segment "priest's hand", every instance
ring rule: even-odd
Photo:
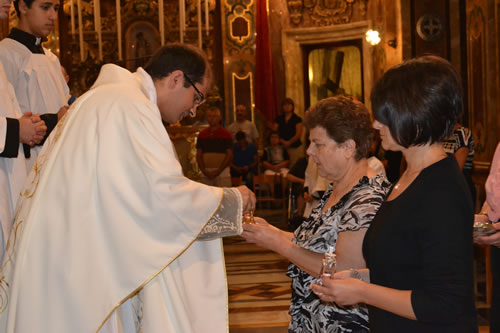
[[[243,211],[244,213],[255,210],[256,201],[256,198],[254,193],[249,189],[246,186],[242,185],[243,186],[239,186],[235,189],[237,189],[240,191],[243,201]]]
[[[69,108],[69,106],[67,105],[65,105],[61,107],[57,113],[58,121],[64,116]]]
[[[36,144],[40,143],[43,138],[46,134],[47,128],[44,121],[40,119],[40,114],[33,114],[30,112],[26,112],[23,116],[19,118],[19,135],[21,143],[26,144],[32,147]]]

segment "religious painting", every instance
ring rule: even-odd
[[[145,21],[138,21],[130,25],[127,29],[125,35],[125,67],[134,72],[138,67],[142,67],[147,63],[151,56],[160,46],[160,36],[157,28],[150,23]]]
[[[320,100],[328,97],[341,95],[350,96],[360,101],[364,101],[363,83],[363,74],[361,40],[352,40],[354,41],[341,42],[324,45],[312,45],[304,46],[304,77],[308,78],[305,82],[305,97],[306,109],[310,106],[315,104]]]

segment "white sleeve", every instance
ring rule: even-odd
[[[223,237],[239,235],[242,233],[242,215],[243,210],[242,205],[242,200],[240,192],[234,188],[224,188],[224,192],[221,204],[208,223],[206,224],[198,238],[200,240],[209,240]]]
[[[6,139],[7,131],[7,121],[5,117],[1,116],[0,117],[0,153],[4,152]]]

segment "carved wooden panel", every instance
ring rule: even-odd
[[[290,22],[292,26],[325,26],[350,23],[351,22],[366,19],[367,9],[367,4],[368,0],[286,0],[289,14]]]
[[[492,156],[500,137],[500,117],[498,112],[500,108],[499,67],[499,17],[500,6],[498,1],[488,0],[468,0],[466,4],[466,19],[467,61],[469,124],[472,130],[476,143],[473,178],[478,190],[480,204],[484,199],[484,183],[488,173]]]
[[[449,60],[449,26],[448,11],[449,5],[448,0],[412,0],[412,30],[413,56],[417,56],[425,54],[434,54]]]

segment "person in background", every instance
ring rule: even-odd
[[[323,286],[313,283],[312,290],[325,302],[334,302],[341,306],[368,304],[371,333],[467,333],[478,332],[473,287],[473,262],[472,229],[474,211],[467,184],[454,157],[446,155],[441,141],[452,133],[455,125],[463,111],[462,89],[459,77],[449,62],[436,56],[423,56],[403,63],[388,70],[375,85],[371,94],[371,103],[375,120],[373,125],[380,133],[384,150],[401,151],[407,162],[407,168],[395,185],[378,211],[363,240],[363,253],[368,268],[357,272],[339,270],[332,279],[323,279]]]
[[[491,221],[497,232],[489,236],[476,237],[474,241],[478,244],[491,245],[491,269],[493,278],[492,299],[490,313],[490,333],[500,333],[500,317],[496,314],[500,314],[500,222],[500,142],[496,148],[492,161],[489,175],[485,184],[486,198],[479,215],[475,215],[475,222],[482,222]]]
[[[0,182],[0,261],[1,261],[14,218],[15,208],[25,180],[28,172],[26,161],[26,157],[29,157],[31,147],[41,142],[45,134],[47,129],[43,120],[41,120],[39,114],[33,114],[29,112],[22,114],[16,99],[14,90],[7,79],[1,61],[0,64]],[[11,0],[0,0],[0,20],[4,20],[8,18]]]
[[[202,173],[202,182],[208,185],[223,187],[227,187],[231,186],[230,166],[233,158],[232,148],[233,144],[231,133],[222,127],[221,122],[222,119],[220,109],[214,106],[209,108],[206,115],[209,127],[199,133],[197,143],[197,152],[196,159],[199,167]]]
[[[293,234],[279,229],[267,223],[264,219],[256,218],[256,224],[245,224],[242,236],[248,241],[276,252],[291,261],[287,274],[292,280],[292,293],[289,332],[369,332],[368,313],[365,305],[356,305],[349,307],[341,307],[334,303],[323,303],[309,288],[311,283],[317,282],[322,270],[322,260],[327,252],[336,253],[336,265],[339,270],[364,268],[365,264],[361,251],[361,245],[366,231],[387,193],[389,185],[385,177],[378,175],[368,166],[367,159],[373,133],[369,112],[363,104],[346,97],[332,97],[320,101],[305,114],[305,124],[309,131],[310,144],[307,153],[315,162],[321,176],[332,181],[319,204]]]
[[[303,132],[303,127],[302,120],[295,112],[294,101],[290,98],[285,98],[281,105],[283,113],[274,120],[271,129],[274,131],[278,131],[280,140],[279,142],[287,151],[290,158],[290,168],[294,165],[298,159],[304,156],[304,152],[302,146],[301,139]]]
[[[475,152],[474,145],[474,139],[470,130],[459,123],[456,123],[453,134],[444,140],[443,145],[447,154],[455,156],[458,164],[463,173],[469,187],[474,204],[476,199],[476,190],[472,180],[473,162]]]
[[[278,132],[274,131],[270,133],[269,140],[269,145],[265,147],[262,159],[262,163],[264,170],[264,174],[269,175],[281,174],[285,178],[289,170],[288,167],[290,164],[289,156],[286,149],[280,144],[280,140]]]
[[[55,27],[60,4],[60,0],[14,0],[14,6],[19,20],[17,27],[13,28],[7,37],[0,42],[0,61],[3,65],[7,79],[13,87],[22,113],[28,112],[39,113],[47,126],[46,138],[68,109],[67,100],[69,89],[62,74],[59,59],[49,50],[43,47],[42,43]],[[31,152],[31,156],[28,162],[29,170],[33,166],[40,151],[41,147],[35,147]]]
[[[387,150],[384,154],[384,162],[383,162],[388,180],[392,183],[396,183],[402,173],[402,169],[404,170],[405,166],[405,162],[404,162],[402,153],[399,151],[393,151]]]
[[[257,146],[252,143],[248,143],[245,134],[242,130],[236,133],[236,143],[233,147],[233,160],[231,163],[231,177],[239,177],[243,180],[243,184],[247,185],[251,189],[253,189],[252,183],[252,179],[253,175],[257,174],[258,157]]]
[[[65,68],[61,64],[61,70],[63,74],[65,81],[68,85],[70,78],[70,77]],[[68,96],[68,100],[67,104],[70,105],[76,100],[76,96],[75,98],[70,92]]]
[[[97,332],[102,333],[141,332],[225,332],[228,326],[228,299],[221,237],[236,235],[242,232],[242,214],[255,209],[255,195],[244,186],[233,188],[210,187],[184,177],[174,146],[162,122],[173,124],[188,116],[194,116],[198,106],[202,104],[211,85],[212,73],[207,57],[201,50],[188,44],[168,43],[157,51],[146,65],[134,73],[113,64],[104,64],[96,81],[60,122],[45,144],[37,162],[39,168],[30,174],[19,203],[14,227],[1,269],[0,299],[4,301],[0,313],[0,332],[7,333]]]
[[[317,165],[313,159],[309,159],[305,173],[304,192],[304,198],[305,204],[303,217],[306,218],[311,214],[313,208],[317,206],[324,193],[328,188],[330,181],[320,175]]]
[[[308,157],[304,157],[299,159],[289,171],[286,177],[288,181],[288,204],[288,230],[293,231],[302,223],[305,206],[304,196],[305,196],[308,189],[304,187],[305,179],[305,173],[308,163]]]
[[[379,146],[380,140],[378,133],[375,133],[375,138],[370,149],[370,156],[368,159],[369,166],[373,169],[379,174],[386,176],[386,172],[385,167],[382,161],[378,158],[377,154],[377,150],[381,149],[380,148]]]
[[[240,104],[236,106],[236,121],[229,125],[227,129],[231,132],[235,143],[237,142],[236,137],[236,133],[240,131],[244,132],[246,135],[246,139],[248,143],[252,143],[258,146],[259,138],[259,134],[255,125],[252,121],[248,120],[248,112],[246,106]]]

